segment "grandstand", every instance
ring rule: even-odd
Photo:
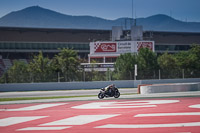
[[[77,29],[64,29],[42,28],[31,28],[9,27],[0,27],[0,75],[10,67],[12,66],[13,60],[20,60],[26,63],[32,58],[35,53],[36,55],[39,51],[43,52],[44,56],[52,57],[59,52],[59,48],[68,48],[73,49],[77,51],[80,58],[88,60],[88,55],[90,51],[90,45],[89,47],[90,42],[101,41],[112,41],[112,30],[99,30]],[[143,31],[143,40],[151,40],[155,42],[155,53],[162,53],[166,51],[166,50],[171,53],[175,53],[184,50],[188,50],[192,44],[200,44],[200,33],[182,32],[172,32],[150,31]],[[123,33],[125,35],[124,39],[130,39],[128,35],[130,34],[130,30],[124,30]]]

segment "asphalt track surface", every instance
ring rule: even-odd
[[[47,97],[64,96],[81,96],[85,95],[83,96],[90,95],[97,95],[99,93],[100,89],[92,89],[90,90],[74,90],[58,91],[36,91],[20,92],[4,92],[0,93],[0,98],[8,98],[25,97]],[[129,88],[125,89],[119,89],[121,94],[130,94],[137,93],[137,88]]]
[[[117,99],[136,99],[155,98],[160,98],[181,97],[200,97],[200,91],[183,92],[163,93],[145,94],[146,95],[137,94],[137,89],[135,88],[131,89],[120,89],[120,93],[121,93],[120,97]],[[88,92],[87,94],[89,94],[96,95],[96,96],[88,97],[83,97],[65,98],[48,99],[30,100],[26,100],[12,101],[8,101],[0,102],[0,105],[9,104],[17,104],[36,103],[42,103],[57,102],[76,101],[80,101],[95,100],[99,100],[97,96],[97,94],[98,96],[99,90],[73,90],[73,95],[75,94],[76,96],[81,95],[79,96],[83,95],[85,96],[85,93],[79,93],[82,92]],[[11,96],[13,97],[18,97],[15,95],[19,95],[20,98],[22,93],[23,95],[24,93],[23,97],[28,97],[27,93],[28,94],[32,93],[36,93],[34,97],[39,93],[38,97],[39,96],[45,93],[42,92],[2,92],[4,93],[0,93],[0,96],[1,98],[7,94],[9,98]],[[64,92],[60,95],[58,96],[62,96],[64,93],[64,96],[69,96],[71,91],[65,91],[65,95]],[[102,100],[117,100],[114,98],[105,98]],[[55,93],[58,91],[51,91],[49,92],[44,92],[47,93]],[[89,91],[93,92],[91,94]],[[124,95],[127,94],[129,95]],[[14,93],[14,96],[13,95]]]
[[[0,133],[33,133],[37,132],[44,133],[95,133],[109,132],[114,133],[125,133],[123,132],[132,133],[179,133],[200,133],[200,97],[196,96],[197,97],[184,97],[162,98],[129,99],[116,99],[76,101],[57,102],[49,103],[14,104],[4,105],[0,105]]]
[[[139,133],[200,133],[200,91],[196,92],[165,93],[163,93],[144,95],[136,94],[138,95],[121,95],[119,99],[111,98],[100,100],[96,97],[71,98],[46,100],[28,100],[20,101],[5,103],[0,102],[0,132],[5,133],[33,133],[37,132],[44,133],[64,133],[68,132],[73,133],[96,133],[109,132],[122,133],[126,132],[131,133],[135,132]]]

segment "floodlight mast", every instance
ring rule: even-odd
[[[132,1],[132,20],[134,20],[133,15],[133,0]]]
[[[134,16],[134,11],[133,7],[134,5],[134,1],[132,0],[132,19],[134,22],[134,26],[136,26],[136,5],[135,8],[135,19]]]

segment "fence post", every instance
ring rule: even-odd
[[[34,83],[34,78],[32,72],[30,74],[30,82],[33,83]]]
[[[182,76],[184,80],[184,69],[182,69]]]
[[[60,82],[60,72],[58,72],[58,82]]]
[[[8,75],[7,77],[7,71],[5,74],[5,84],[7,83],[7,79]]]
[[[137,72],[137,64],[135,64],[134,69],[135,67],[134,76],[134,80],[136,80]]]
[[[85,83],[85,69],[83,67],[82,71],[83,69],[83,80]]]
[[[83,66],[80,70],[81,79],[79,80],[85,82],[85,68]]]
[[[107,68],[108,76],[108,81],[111,81],[111,72],[109,68]]]
[[[160,70],[159,68],[159,81],[161,79],[161,75]]]

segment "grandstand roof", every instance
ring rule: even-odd
[[[94,41],[106,41],[110,40],[111,36],[111,30],[102,30],[82,29],[68,29],[48,28],[37,28],[7,27],[0,27],[0,41],[5,41],[26,42],[89,42],[87,43]],[[143,34],[144,39],[147,40],[153,40],[157,43],[161,43],[182,44],[194,44],[192,43],[200,44],[200,33],[194,32],[195,33],[189,32],[172,32],[152,31],[145,31]]]
[[[47,28],[31,28],[11,27],[0,27],[0,41],[7,41],[26,42],[89,42],[99,40],[109,40],[110,34],[111,31],[107,30],[96,30],[76,29],[59,29]]]

